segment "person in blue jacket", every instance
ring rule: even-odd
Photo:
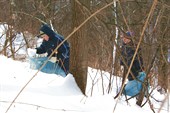
[[[131,36],[132,34],[131,32],[127,31],[125,35],[124,33],[122,39],[123,43],[121,49],[122,58],[123,57],[125,59],[121,59],[120,64],[123,65],[125,70],[127,70],[127,67],[124,65],[127,65],[129,67],[133,57],[136,50],[136,49],[135,45],[136,46],[133,42],[131,38],[133,37]],[[137,77],[139,72],[142,72],[144,68],[143,67],[143,60],[141,56],[141,48],[139,48],[139,49],[133,63],[131,70],[132,73],[129,73],[128,78],[129,82],[130,81],[135,79],[132,77]],[[124,60],[124,63],[123,61]]]
[[[55,32],[46,24],[44,24],[40,29],[40,34],[36,37],[42,38],[43,40],[42,44],[39,47],[35,48],[36,54],[40,54],[47,53],[47,57],[49,57],[60,43],[65,39],[60,35]],[[50,60],[50,62],[55,63],[64,71],[66,75],[69,73],[69,65],[70,49],[69,44],[66,40],[57,50],[52,56]]]
[[[133,96],[139,93],[142,88],[142,83],[144,80],[146,76],[145,72],[142,70],[144,70],[143,61],[141,54],[141,50],[140,47],[135,58],[132,65],[130,72],[128,76],[128,82],[125,86],[123,94],[124,92],[126,95]],[[122,60],[121,58],[120,63],[124,68],[124,78],[126,74],[128,70],[128,69],[130,66],[131,62],[136,50],[136,46],[133,42],[132,37],[132,32],[128,31],[124,34],[123,33],[122,40],[123,43],[121,48]]]

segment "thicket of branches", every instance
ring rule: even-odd
[[[122,76],[119,61],[120,57],[122,57],[119,50],[121,45],[120,34],[129,30],[134,32],[134,40],[137,45],[141,36],[142,38],[140,46],[142,49],[142,53],[144,60],[145,70],[151,85],[155,88],[159,84],[165,92],[167,92],[170,80],[170,74],[168,58],[168,51],[170,51],[170,2],[169,0],[125,0],[114,2],[111,0],[1,0],[0,3],[1,10],[0,11],[0,24],[5,26],[5,31],[0,35],[1,40],[5,34],[6,36],[5,41],[0,44],[0,53],[11,58],[20,60],[26,58],[26,55],[21,55],[17,54],[18,49],[16,50],[13,45],[13,42],[18,34],[23,34],[25,43],[20,45],[20,49],[24,47],[28,48],[36,45],[36,40],[35,36],[39,33],[39,29],[42,23],[45,22],[53,26],[54,29],[68,39],[71,47],[70,66],[70,71],[76,79],[76,81],[83,93],[85,93],[86,82],[88,71],[88,67],[91,67],[109,72],[110,76],[108,82],[110,82],[107,91],[109,93],[111,89],[113,75],[118,76]],[[145,29],[144,27],[152,6],[155,1],[157,6],[154,8]]]

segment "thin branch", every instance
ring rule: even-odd
[[[164,99],[158,111],[158,113],[160,113],[166,101],[167,99],[168,101],[169,95],[168,93],[167,95]]]
[[[46,22],[37,17],[34,16],[25,12],[16,11],[16,13],[18,13],[26,15],[36,19],[42,23],[46,24]]]
[[[13,103],[18,104],[30,106],[37,107],[37,111],[39,108],[50,110],[61,111],[70,111],[79,112],[83,112],[79,110],[77,110],[63,109],[52,108],[43,106],[36,104],[29,103],[21,102],[15,102]],[[5,103],[12,103],[9,101],[0,101],[0,102]]]
[[[122,8],[119,0],[118,1],[120,8],[123,19],[128,29],[128,31],[130,31],[130,27],[129,27],[126,19],[123,13],[123,9]]]

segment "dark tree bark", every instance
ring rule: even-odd
[[[84,95],[85,93],[86,88],[87,74],[87,61],[88,63],[87,55],[88,57],[87,50],[88,50],[87,43],[87,38],[86,34],[87,25],[85,25],[75,33],[70,40],[71,44],[70,67],[70,72],[74,75],[76,82]],[[83,15],[83,10],[81,8],[77,3],[72,1],[73,18],[73,29],[80,25],[85,19],[86,19],[84,13]],[[85,2],[87,0],[81,0],[81,2]]]

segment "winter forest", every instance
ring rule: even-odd
[[[39,33],[40,26],[44,23],[49,24],[55,31],[63,36],[70,44],[70,72],[73,76],[77,85],[85,96],[93,97],[94,92],[96,87],[94,87],[98,81],[101,81],[101,95],[112,94],[114,86],[118,91],[122,81],[120,79],[124,74],[120,65],[120,58],[123,57],[120,52],[122,41],[120,37],[122,32],[133,31],[133,40],[142,50],[142,56],[144,60],[144,70],[147,76],[147,80],[150,85],[150,91],[147,100],[141,92],[137,100],[138,106],[143,107],[147,103],[143,103],[145,98],[149,104],[151,112],[157,113],[154,108],[154,104],[149,100],[152,98],[157,99],[151,96],[155,89],[161,94],[166,95],[159,108],[160,112],[166,101],[169,100],[170,82],[170,8],[170,0],[0,0],[0,55],[20,62],[27,62],[28,55],[27,54],[27,48],[36,48],[38,44],[37,42],[38,38],[36,37]],[[92,83],[90,85],[91,89],[88,93],[86,92],[88,74],[91,78]],[[95,77],[90,76],[88,68],[97,69],[94,73]],[[107,87],[104,83],[104,78],[107,78]],[[108,73],[107,75],[103,74],[103,71]],[[170,103],[165,103],[169,106]],[[1,58],[0,61],[0,66],[1,65]],[[102,73],[99,75],[96,73]],[[121,109],[120,107],[115,109]],[[113,95],[113,97],[117,94]]]

